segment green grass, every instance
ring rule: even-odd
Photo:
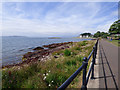
[[[64,52],[65,57],[66,56],[70,56],[71,54],[71,50],[70,52],[67,48]]]
[[[114,40],[110,41],[107,41],[115,45],[120,47],[120,40]]]
[[[75,42],[74,44],[70,44],[68,45],[72,47],[64,50],[57,51],[52,53],[51,59],[46,61],[47,62],[43,62],[37,61],[36,63],[32,63],[28,65],[21,67],[16,66],[8,69],[3,70],[2,75],[2,87],[5,88],[57,88],[69,78],[82,64],[83,58],[84,56],[88,56],[89,54],[92,50],[92,48],[95,42],[93,41],[85,41],[81,42]],[[80,73],[77,77],[69,86],[69,87],[73,86],[72,87],[80,80],[76,79],[82,74]],[[59,58],[54,58],[54,55],[58,55]]]

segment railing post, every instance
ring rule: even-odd
[[[86,81],[86,74],[87,66],[88,62],[87,64],[87,58],[85,56],[83,59],[83,64],[85,64],[84,68],[83,69],[83,77],[82,84],[82,88],[80,89],[84,90],[87,90]]]
[[[96,42],[94,49],[94,58],[96,58],[96,47],[97,43]]]
[[[96,47],[96,52],[97,54],[97,50],[98,40],[97,38]]]
[[[93,57],[92,61],[93,65],[92,70],[91,79],[94,79],[94,70],[95,58],[95,47],[93,47]]]
[[[97,51],[98,39],[97,41],[94,48],[94,54],[93,52],[94,56],[94,59],[96,59]],[[94,62],[94,64],[95,64],[95,63]]]
[[[97,50],[98,46],[97,48],[98,44],[98,40],[100,39],[97,39],[96,51],[97,54]]]

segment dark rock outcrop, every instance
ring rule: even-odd
[[[58,58],[58,56],[54,56],[54,58]]]
[[[51,48],[49,49],[54,48],[64,45],[71,43],[74,43],[72,42],[65,42],[63,43],[55,43],[47,45],[43,45],[43,47],[49,48]]]
[[[47,45],[45,45],[43,46],[48,48],[49,49],[45,49],[41,47],[37,47],[32,50],[36,50],[33,52],[29,52],[25,54],[24,53],[22,60],[24,60],[20,63],[11,65],[2,66],[2,68],[6,67],[9,68],[15,66],[22,66],[22,65],[37,61],[41,61],[44,57],[45,58],[51,54],[52,52],[57,51],[68,48],[70,47],[66,44],[72,43],[74,42],[66,42],[64,43],[58,43]],[[58,58],[58,56],[54,56],[54,58]],[[61,55],[63,55],[62,53]]]
[[[41,47],[37,47],[32,50],[43,50],[45,48]]]

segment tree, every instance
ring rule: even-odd
[[[101,35],[100,31],[97,31],[94,35],[94,37],[98,38],[98,37],[102,36]]]
[[[94,37],[99,38],[97,37],[107,38],[108,34],[109,33],[97,31],[94,35]]]
[[[89,37],[93,34],[89,33],[83,33],[79,35],[85,36],[89,36]]]
[[[112,34],[120,34],[120,19],[116,21],[110,26],[109,33]]]
[[[106,37],[110,34],[103,32],[101,32],[101,37],[104,38],[108,38]]]

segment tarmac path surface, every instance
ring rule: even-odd
[[[104,40],[100,40],[99,43],[99,88],[103,88],[107,90],[107,89],[112,88],[114,88],[116,90],[118,89],[118,47]]]

